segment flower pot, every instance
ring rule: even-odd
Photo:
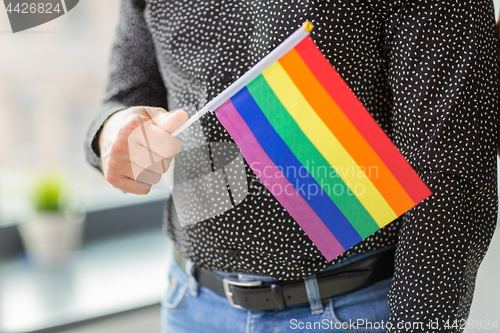
[[[67,259],[80,247],[83,233],[83,222],[85,218],[85,214],[67,216],[62,213],[54,213],[45,212],[34,215],[29,221],[19,224],[19,231],[29,258],[35,262],[41,264],[47,264],[60,262]]]

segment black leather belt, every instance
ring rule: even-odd
[[[191,272],[199,284],[228,299],[229,303],[234,307],[247,310],[258,310],[283,309],[290,306],[309,302],[304,280],[268,283],[260,281],[243,282],[236,279],[222,277],[212,271],[199,268],[193,266]],[[365,288],[377,282],[392,277],[394,270],[394,247],[375,256],[324,272],[316,274],[319,291],[322,300],[348,293]],[[185,259],[176,251],[174,258],[181,268],[185,270]]]

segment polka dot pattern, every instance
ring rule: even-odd
[[[114,112],[132,105],[160,106],[170,110],[193,105],[188,113],[192,114],[226,87],[275,47],[307,19],[316,24],[311,37],[435,194],[391,224],[380,230],[329,264],[301,229],[245,164],[250,194],[236,207],[211,219],[180,228],[174,203],[167,202],[165,212],[165,229],[180,251],[201,267],[225,271],[241,271],[265,274],[283,280],[296,280],[312,274],[352,254],[397,244],[396,270],[389,296],[392,322],[467,318],[476,274],[494,231],[497,213],[496,166],[497,105],[496,42],[492,3],[486,0],[464,1],[347,0],[245,1],[205,1],[139,0],[123,1],[121,16],[111,62],[110,80],[105,103],[88,131],[87,154],[90,162],[99,169],[99,157],[91,147],[102,123]],[[213,114],[207,114],[200,123],[181,134],[184,152],[214,142],[234,142]],[[204,154],[197,152],[176,160],[176,179],[188,178],[200,172],[194,162]]]

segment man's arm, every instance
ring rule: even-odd
[[[461,332],[469,313],[477,270],[485,254],[494,231],[497,216],[496,157],[498,110],[497,55],[494,19],[491,15],[492,3],[487,1],[465,2],[455,0],[446,2],[408,2],[403,15],[398,20],[398,28],[391,42],[389,77],[394,99],[393,125],[391,136],[434,194],[402,216],[395,262],[395,273],[389,295],[391,314],[388,331],[392,333],[425,332]]]
[[[108,181],[114,186],[128,192],[139,194],[148,193],[150,186],[160,180],[160,175],[167,170],[171,157],[180,150],[180,142],[169,134],[188,118],[184,111],[171,116],[164,110],[167,106],[166,90],[158,69],[153,42],[143,15],[145,2],[124,0],[121,5],[120,18],[111,58],[109,81],[104,102],[88,131],[85,148],[89,162],[104,173]],[[133,107],[139,105],[152,105],[156,107]]]

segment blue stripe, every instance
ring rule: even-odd
[[[245,87],[231,98],[234,106],[245,121],[264,150],[268,155],[275,165],[286,171],[288,167],[294,168],[296,172],[282,172],[297,191],[317,214],[327,227],[338,240],[346,250],[360,242],[362,238],[335,204],[323,190],[317,182],[295,156],[277,133],[264,115],[246,87]],[[311,189],[319,194],[313,195],[310,193]],[[301,174],[306,177],[300,177]]]

